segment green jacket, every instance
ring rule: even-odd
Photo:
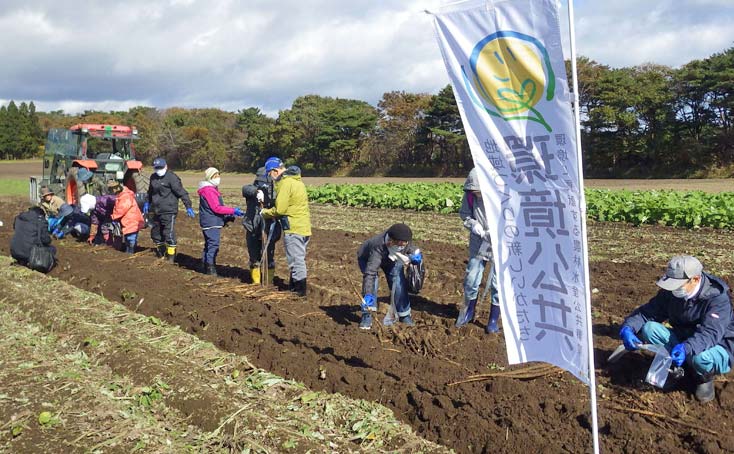
[[[274,207],[262,210],[262,214],[264,218],[279,218],[287,215],[290,226],[290,230],[284,230],[284,234],[297,234],[303,236],[311,236],[311,226],[307,192],[304,184],[301,178],[300,169],[295,166],[291,166],[284,172],[279,180],[275,182],[275,187],[276,197]]]

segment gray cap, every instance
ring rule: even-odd
[[[691,278],[702,275],[703,267],[699,260],[692,256],[684,255],[673,257],[668,263],[665,274],[657,281],[657,285],[663,289],[671,291],[679,288]]]

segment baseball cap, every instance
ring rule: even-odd
[[[167,166],[165,159],[161,157],[159,157],[154,159],[152,164],[154,169],[162,169]]]
[[[668,263],[665,274],[658,280],[656,284],[663,289],[671,291],[678,289],[690,279],[696,276],[700,276],[703,270],[703,267],[699,260],[692,256],[684,255],[674,256]]]
[[[89,170],[85,168],[79,168],[77,175],[77,179],[81,182],[85,182],[91,179],[93,175],[93,173]]]
[[[266,174],[274,169],[279,168],[283,166],[283,163],[281,159],[277,157],[269,157],[265,163],[265,168]]]

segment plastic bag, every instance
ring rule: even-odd
[[[659,388],[663,388],[668,377],[672,363],[672,359],[667,349],[662,345],[657,345],[645,344],[640,347],[643,348],[656,354],[649,369],[645,381],[648,383]]]

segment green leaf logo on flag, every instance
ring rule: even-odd
[[[512,31],[500,31],[486,37],[477,43],[473,50],[470,58],[471,74],[467,75],[466,68],[462,67],[462,71],[466,88],[473,102],[491,115],[506,120],[528,120],[541,123],[549,132],[553,130],[539,111],[535,107],[544,97],[549,101],[553,99],[555,90],[555,77],[546,48],[535,37]]]

